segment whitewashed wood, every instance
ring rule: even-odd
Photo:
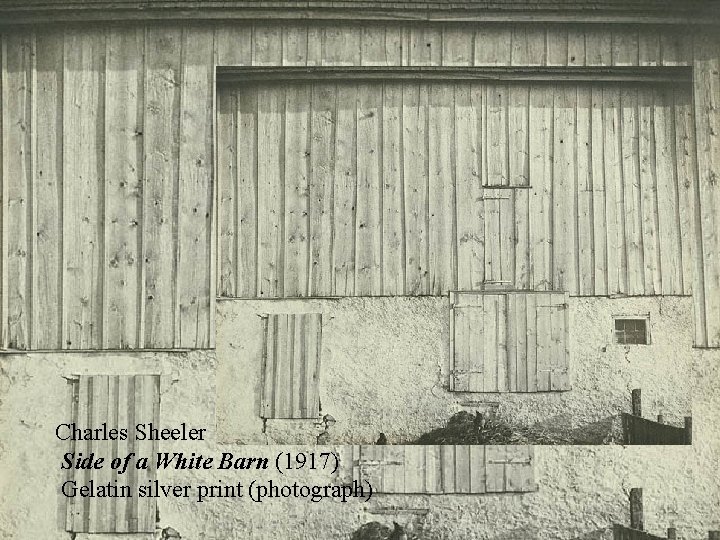
[[[174,346],[184,348],[206,347],[210,345],[210,331],[214,317],[214,295],[210,294],[211,287],[212,233],[212,198],[213,158],[212,131],[213,117],[212,110],[182,107],[180,121],[179,171],[177,223],[178,246],[176,288],[176,318]],[[209,29],[184,34],[184,49],[181,91],[183,104],[190,103],[211,102],[213,91],[213,78],[205,66],[213,60],[213,32]]]
[[[67,348],[98,348],[102,346],[103,248],[103,235],[102,218],[104,210],[104,135],[97,127],[104,114],[104,66],[106,36],[91,31],[66,34],[64,96],[64,156],[74,156],[74,159],[64,159],[64,217],[63,222],[65,275],[64,286],[64,337]]]
[[[318,418],[320,408],[319,390],[322,318],[320,313],[305,313],[303,314],[272,314],[266,316],[263,357],[262,390],[260,416],[264,418],[289,419]]]
[[[333,260],[333,232],[335,135],[337,122],[337,112],[336,108],[337,90],[334,85],[315,85],[312,90],[312,110],[310,122],[312,135],[309,189],[310,205],[310,236],[309,240],[310,258],[310,281],[308,291],[308,295],[317,295],[330,294],[332,290],[333,274],[332,270]]]
[[[105,132],[106,144],[113,151],[105,153],[105,245],[104,262],[105,266],[104,337],[103,348],[134,348],[139,347],[140,293],[142,259],[141,254],[141,236],[138,224],[141,220],[141,202],[143,191],[142,144],[144,87],[143,72],[136,69],[137,59],[144,51],[144,31],[115,29],[109,33],[107,45]]]
[[[4,182],[3,201],[4,207],[3,228],[7,237],[2,247],[5,261],[3,267],[3,294],[5,337],[6,346],[12,349],[24,349],[32,346],[32,287],[31,274],[33,262],[33,246],[30,238],[31,224],[27,218],[32,214],[33,192],[33,181],[35,161],[31,138],[34,128],[32,121],[34,93],[34,57],[35,41],[33,35],[14,34],[3,36],[2,89],[3,108],[2,113],[3,172]]]
[[[472,494],[533,491],[537,489],[534,479],[534,454],[531,446],[518,446],[445,445],[439,446],[362,446],[356,447],[353,475],[357,480],[370,482],[379,494],[428,494],[432,493],[457,494]]]
[[[382,85],[361,84],[358,89],[357,106],[357,189],[355,233],[355,295],[370,295],[382,290],[383,267],[382,262],[382,216],[382,141],[381,137],[383,106],[383,98]]]
[[[284,120],[285,124],[284,157],[285,162],[283,183],[285,204],[284,213],[285,224],[284,229],[284,283],[283,294],[289,296],[306,296],[309,277],[308,259],[309,223],[309,187],[308,182],[310,147],[309,133],[310,111],[310,87],[303,86],[286,92]]]
[[[699,263],[696,270],[698,285],[693,289],[696,300],[696,344],[700,346],[720,347],[720,301],[716,292],[720,287],[720,268],[717,263],[720,250],[718,208],[720,208],[717,179],[720,175],[720,151],[718,147],[718,136],[720,128],[720,119],[717,112],[720,87],[720,46],[715,35],[703,34],[695,36],[694,98],[698,163],[698,183],[696,189],[699,205],[696,221],[697,255],[695,260]]]
[[[145,38],[146,46],[145,81],[144,144],[143,229],[143,259],[144,265],[143,302],[144,306],[142,346],[171,347],[176,338],[175,303],[176,296],[174,278],[177,271],[177,222],[179,142],[177,131],[180,121],[181,94],[180,90],[182,67],[178,51],[182,51],[182,35],[180,31],[166,28],[149,28]]]

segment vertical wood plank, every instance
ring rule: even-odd
[[[491,493],[497,493],[505,491],[505,466],[504,464],[508,447],[499,445],[490,445],[485,447],[486,492]]]
[[[485,276],[484,252],[485,248],[484,215],[482,198],[481,159],[482,144],[481,137],[481,123],[478,118],[482,110],[482,87],[476,84],[456,84],[455,89],[455,141],[456,217],[457,287],[461,290],[471,290],[482,286]]]
[[[140,317],[141,269],[141,218],[143,186],[142,149],[144,85],[143,70],[136,68],[137,59],[144,54],[144,31],[113,29],[108,35],[106,85],[106,146],[113,151],[106,152],[106,171],[105,192],[106,201],[105,224],[105,249],[104,262],[106,266],[104,287],[106,291],[105,310],[105,347],[121,349],[140,347],[139,323]]]
[[[612,64],[618,66],[635,66],[639,64],[639,38],[637,29],[628,27],[626,28],[621,28],[612,31]]]
[[[333,295],[355,295],[356,240],[355,233],[357,214],[357,86],[350,85],[339,85],[337,91],[337,119],[335,143],[334,216],[333,265]]]
[[[551,293],[542,293],[535,295],[536,337],[536,362],[537,384],[537,391],[551,391],[551,373],[552,367],[551,360],[553,351],[552,330],[552,323],[547,306],[550,302]]]
[[[445,26],[442,30],[442,65],[447,66],[469,66],[473,64],[474,45],[473,40],[473,34],[463,27],[455,27]]]
[[[428,220],[429,242],[429,294],[439,295],[453,288],[455,284],[457,254],[455,250],[455,232],[456,228],[455,217],[455,157],[453,147],[455,132],[453,109],[455,97],[453,86],[432,84],[429,90],[429,124],[428,143],[429,153],[428,157],[429,181],[428,191],[429,197]]]
[[[362,84],[358,86],[357,133],[357,190],[355,234],[356,250],[355,283],[355,295],[377,295],[383,288],[382,238],[383,234],[382,214],[382,128],[383,100],[382,87],[378,85]]]
[[[694,290],[694,263],[701,256],[696,251],[694,246],[695,234],[695,218],[697,210],[694,190],[697,183],[697,150],[695,142],[695,125],[692,98],[687,91],[676,88],[673,92],[673,103],[675,135],[675,161],[678,196],[678,208],[680,216],[680,237],[683,263],[682,272],[683,290],[684,294],[692,294]]]
[[[177,319],[175,323],[175,345],[184,348],[202,348],[210,346],[211,339],[210,332],[213,302],[210,266],[212,255],[211,245],[214,240],[212,232],[213,134],[212,127],[214,122],[212,106],[215,89],[212,72],[208,67],[213,61],[213,32],[208,28],[184,32],[184,52],[181,90],[183,107],[180,120],[179,176],[177,221],[178,251],[176,285]]]
[[[485,455],[485,451],[486,447],[481,445],[469,445],[470,475],[470,492],[478,494],[486,492]]]
[[[474,56],[474,65],[478,66],[511,65],[512,43],[510,27],[504,26],[484,25],[475,31],[474,45],[475,49]]]
[[[622,129],[622,113],[619,87],[604,86],[603,90],[604,174],[606,181],[606,203],[605,207],[607,232],[607,242],[608,294],[618,294],[627,293],[628,289],[627,278],[627,252],[625,248],[625,216],[624,199]]]
[[[279,321],[279,315],[270,314],[264,317],[263,321],[264,331],[262,375],[262,397],[260,407],[260,416],[263,418],[273,418],[275,414],[274,404],[275,402],[275,360],[277,353],[277,340]]]
[[[282,29],[282,65],[287,66],[306,66],[308,57],[308,30],[307,26],[301,25],[297,25],[290,23],[285,23]]]
[[[692,65],[693,57],[693,49],[692,36],[684,29],[680,29],[667,32],[662,32],[660,36],[661,61],[662,65],[668,66],[679,65]]]
[[[585,30],[586,58],[586,64],[590,66],[608,66],[612,64],[612,56],[613,52],[612,41],[612,32],[610,28],[601,26],[599,27],[594,26]]]
[[[656,160],[656,200],[657,246],[659,251],[657,259],[658,268],[661,273],[661,287],[660,294],[683,294],[683,251],[681,247],[681,225],[677,171],[675,165],[677,158],[675,151],[675,131],[673,107],[673,88],[659,88],[654,91],[653,132]]]
[[[660,294],[662,290],[662,274],[659,239],[659,220],[657,212],[658,197],[657,180],[656,148],[654,118],[654,98],[652,90],[640,89],[638,94],[639,108],[639,149],[641,202],[643,250],[645,294]],[[672,214],[664,217],[672,219]],[[670,245],[665,248],[670,249]]]
[[[455,493],[471,493],[471,479],[470,475],[471,467],[471,455],[470,451],[472,447],[469,445],[455,445]]]
[[[587,86],[578,86],[577,91],[576,126],[576,148],[575,169],[577,192],[578,218],[577,222],[578,252],[578,291],[584,295],[593,295],[595,290],[595,259],[596,255],[594,243],[594,217],[593,197],[594,189],[591,162],[591,89]]]
[[[417,66],[437,66],[442,65],[442,58],[443,50],[442,45],[443,37],[440,29],[436,26],[416,25],[410,28],[410,65]]]
[[[32,33],[12,34],[3,37],[4,49],[2,68],[2,130],[3,222],[4,241],[2,246],[4,263],[2,289],[3,302],[6,319],[2,320],[7,347],[14,349],[32,348],[33,262],[33,207],[35,202],[33,177],[37,159],[33,151],[32,136],[36,128],[33,124],[33,109],[35,102],[35,39]]]
[[[569,50],[568,31],[565,27],[559,26],[553,26],[547,28],[545,39],[546,39],[547,60],[546,63],[550,66],[564,66],[568,65],[569,55]]]
[[[102,341],[103,244],[104,180],[104,150],[105,146],[103,121],[104,111],[105,35],[98,32],[67,33],[65,54],[64,155],[75,157],[64,161],[64,227],[65,265],[64,295],[66,348],[87,349],[101,347]]]
[[[406,84],[403,89],[403,159],[405,206],[406,254],[406,273],[405,294],[412,295],[427,294],[429,290],[428,233],[428,136],[427,132],[428,118],[428,87],[424,84]]]
[[[176,223],[179,175],[178,163],[179,156],[180,97],[182,36],[179,30],[154,27],[147,29],[146,40],[145,106],[144,145],[144,174],[142,224],[143,230],[144,296],[144,327],[143,346],[159,348],[173,346],[175,338],[175,288],[177,237]]]
[[[506,294],[506,316],[505,320],[506,336],[506,352],[504,364],[506,369],[507,389],[508,392],[518,392],[518,358],[519,352],[517,346],[518,337],[519,338],[515,315],[518,309],[517,302],[517,295],[512,293]]]
[[[638,109],[638,88],[626,88],[621,91],[622,121],[622,159],[623,195],[625,223],[625,244],[628,274],[628,293],[632,295],[644,294],[645,288],[645,278],[643,257],[644,253],[642,230],[642,215],[641,200],[642,196],[639,166],[639,132]]]
[[[537,294],[527,294],[525,299],[526,303],[526,322],[527,344],[526,348],[527,352],[526,368],[527,378],[527,392],[533,392],[539,391],[538,382],[540,380],[538,368],[538,338],[537,315]]]
[[[566,354],[566,308],[563,295],[556,293],[552,293],[549,299],[550,301],[545,311],[551,319],[551,330],[550,389],[554,391],[566,390],[568,388],[567,381],[567,370],[568,368]]]
[[[515,25],[512,31],[512,55],[511,64],[517,66],[529,66],[544,65],[547,63],[546,34],[544,27],[535,27],[524,25]]]
[[[699,203],[699,212],[696,220],[697,260],[702,262],[695,271],[703,290],[696,286],[693,293],[697,295],[698,307],[696,314],[697,325],[701,328],[697,333],[696,344],[700,346],[720,347],[720,300],[714,292],[720,289],[720,266],[717,262],[720,251],[720,245],[718,211],[720,204],[717,179],[720,174],[720,152],[718,138],[720,131],[720,119],[717,112],[720,89],[720,59],[718,53],[720,46],[715,35],[704,33],[695,37],[694,84],[694,96],[699,178],[696,192]]]
[[[310,222],[309,230],[310,272],[309,296],[329,295],[333,292],[334,274],[333,247],[333,227],[335,155],[335,145],[337,118],[336,109],[336,85],[314,84],[312,90],[311,135],[309,192]]]
[[[235,23],[225,23],[221,22],[216,25],[215,32],[215,43],[216,59],[217,65],[228,66],[248,66],[252,65],[253,40],[253,30],[251,25],[239,25]]]
[[[284,199],[284,142],[285,88],[280,86],[261,87],[258,91],[258,187],[257,191],[258,203],[257,211],[258,221],[258,263],[259,297],[283,297],[283,279]]]
[[[254,297],[260,293],[258,286],[259,257],[258,228],[258,192],[259,182],[258,173],[259,113],[257,88],[245,92],[239,92],[237,96],[236,125],[236,161],[237,181],[235,192],[233,196],[235,201],[234,207],[236,228],[233,248],[235,252],[238,297]]]
[[[157,423],[156,407],[159,402],[159,377],[152,375],[135,375],[135,423],[143,423],[147,425],[152,422]],[[136,512],[137,520],[135,526],[130,529],[139,532],[154,532],[156,524],[156,502],[154,498],[147,497],[136,499]],[[149,469],[137,469],[136,485],[148,485],[156,476],[155,460],[149,459]],[[155,442],[148,439],[135,441],[135,451],[137,456],[154,456],[157,448]]]
[[[575,172],[575,118],[577,97],[575,87],[565,86],[555,89],[554,114],[553,169],[552,195],[553,199],[553,248],[554,288],[558,290],[568,290],[574,292],[578,291],[578,269],[576,265],[577,241],[577,211]]]
[[[536,290],[547,290],[553,288],[553,264],[552,251],[553,233],[552,229],[553,143],[554,139],[553,126],[553,97],[551,88],[544,86],[532,86],[530,90],[529,117],[529,178],[531,189],[529,196],[529,221],[532,274],[532,288]]]
[[[330,66],[357,66],[361,65],[361,30],[359,26],[324,26],[322,50],[323,54],[322,59],[323,65]]]
[[[286,86],[285,121],[284,169],[284,197],[285,203],[284,216],[285,222],[284,235],[284,282],[283,295],[288,296],[308,296],[309,271],[308,267],[309,255],[309,186],[308,182],[310,147],[309,132],[311,87],[307,84]]]
[[[382,280],[383,284],[382,295],[399,295],[405,293],[405,234],[403,150],[403,84],[383,84],[383,90],[381,146],[382,166]]]
[[[639,65],[644,66],[654,66],[661,65],[662,61],[661,56],[661,49],[660,36],[663,31],[656,28],[651,27],[640,30],[638,37],[638,47]]]
[[[252,66],[281,66],[283,61],[283,43],[282,26],[274,24],[257,24],[253,26],[252,35]]]
[[[61,335],[62,299],[62,242],[62,203],[63,109],[63,34],[59,32],[44,33],[36,38],[37,71],[35,105],[40,114],[36,113],[34,131],[36,156],[35,161],[36,172],[33,188],[34,234],[33,303],[33,347],[43,349],[62,349]]]
[[[242,287],[238,281],[240,277],[238,270],[239,262],[238,243],[242,240],[235,237],[241,226],[236,220],[237,209],[242,202],[235,199],[238,188],[238,168],[241,158],[237,155],[239,151],[238,122],[238,100],[243,93],[226,91],[219,91],[217,100],[218,164],[218,208],[219,222],[218,241],[219,257],[217,294],[222,297],[230,297],[239,296]],[[254,159],[253,155],[243,155],[242,161]]]
[[[571,66],[581,66],[586,65],[586,49],[585,30],[580,28],[576,29],[570,29],[568,32],[568,47],[567,64]]]
[[[591,163],[590,167],[592,182],[592,201],[594,268],[594,295],[608,295],[608,275],[611,270],[608,264],[608,231],[615,228],[614,220],[611,227],[607,221],[605,163],[605,150],[603,96],[603,88],[599,85],[591,87],[590,134]],[[617,272],[616,268],[611,271]]]
[[[529,161],[530,157],[529,146],[529,86],[511,85],[509,89],[509,130],[509,160],[508,173],[510,186],[516,186],[529,187]],[[513,279],[515,287],[529,290],[531,281],[530,236],[529,223],[530,225],[529,189],[518,189],[513,191],[513,217],[511,223],[514,228],[514,275]]]
[[[501,366],[505,361],[504,357],[499,356],[500,342],[500,329],[501,323],[499,319],[500,315],[499,303],[501,295],[489,294],[483,296],[483,309],[484,313],[483,324],[483,363],[484,391],[489,392],[498,392],[503,390],[503,380],[501,377]]]
[[[503,84],[486,85],[487,92],[485,101],[486,105],[487,127],[483,139],[485,143],[485,151],[487,172],[486,185],[494,187],[509,185],[508,168],[508,149],[509,145],[508,134],[508,86]]]

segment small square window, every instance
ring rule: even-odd
[[[616,343],[625,345],[640,344],[650,344],[648,329],[648,321],[647,317],[617,317],[614,319]]]

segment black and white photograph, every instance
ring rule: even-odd
[[[720,540],[720,3],[713,0],[67,0],[0,0],[0,540]]]

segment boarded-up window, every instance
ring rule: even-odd
[[[314,418],[319,415],[319,382],[321,339],[321,313],[307,313],[305,314],[271,314],[266,318],[262,373],[263,377],[261,408],[261,418],[291,419]]]
[[[515,272],[516,238],[515,215],[515,189],[484,189],[483,194],[485,262],[485,283],[511,287],[514,282]],[[523,193],[527,197],[527,190]]]
[[[537,292],[480,292],[476,293],[451,293],[451,368],[450,389],[454,391],[483,392],[519,392],[560,391],[569,389],[569,367],[567,294],[560,292],[545,293]]]
[[[376,493],[475,493],[527,492],[536,490],[534,478],[534,455],[532,446],[484,446],[480,445],[406,446],[355,446],[355,478],[361,481],[368,481]]]
[[[104,422],[110,430],[114,427],[128,427],[128,437],[124,440],[106,441],[72,441],[70,451],[88,458],[92,452],[96,458],[105,458],[105,463],[101,469],[81,470],[69,470],[66,480],[76,482],[75,487],[79,489],[92,483],[96,489],[102,486],[128,486],[129,496],[107,497],[83,497],[67,498],[66,530],[78,533],[117,533],[154,532],[156,523],[156,498],[137,498],[137,486],[145,486],[156,478],[155,458],[157,451],[157,441],[135,440],[134,432],[136,424],[152,424],[159,426],[160,377],[156,375],[83,375],[71,381],[72,402],[71,409],[72,422],[80,429],[102,427]],[[114,456],[123,458],[132,452],[137,456],[148,458],[148,469],[135,469],[133,462],[122,476],[108,466]]]

